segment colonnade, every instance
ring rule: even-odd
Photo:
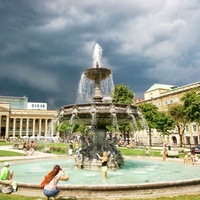
[[[0,131],[1,129],[0,136],[3,137],[7,138],[12,137],[18,137],[22,138],[24,136],[28,137],[33,136],[48,136],[52,137],[58,134],[55,132],[54,116],[44,116],[46,115],[40,116],[29,116],[31,115],[23,116],[13,116],[8,114],[10,113],[8,113],[4,115],[0,115]]]

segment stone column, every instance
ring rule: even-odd
[[[23,125],[22,127],[23,123],[23,118],[20,118],[20,126],[19,135],[21,139],[22,137]]]
[[[9,116],[6,116],[6,131],[5,138],[9,138]]]
[[[16,118],[13,118],[13,137],[15,137],[16,127]]]
[[[41,136],[41,123],[42,119],[39,119],[39,136]]]
[[[33,118],[33,125],[32,129],[33,131],[32,136],[35,136],[35,120],[37,119]]]
[[[28,138],[29,134],[29,118],[27,118],[26,121],[26,135]]]
[[[54,127],[53,118],[50,123],[51,123],[51,135],[53,138],[54,134]]]
[[[45,136],[49,135],[48,134],[48,119],[45,119]]]

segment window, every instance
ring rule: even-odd
[[[198,136],[193,136],[194,141],[194,145],[195,143],[197,146],[198,142]]]
[[[190,137],[188,136],[186,136],[186,144],[190,144]]]
[[[185,132],[189,132],[189,128],[187,124],[185,127]]]
[[[159,102],[158,101],[157,106],[161,106],[161,103]]]
[[[174,102],[178,102],[179,101],[177,97],[176,99],[175,97]]]
[[[196,124],[193,124],[192,127],[193,127],[193,131],[197,132],[195,131],[197,131],[197,127]]]

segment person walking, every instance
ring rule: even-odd
[[[69,177],[64,169],[61,169],[59,165],[55,165],[53,169],[46,175],[44,181],[43,180],[43,184],[42,188],[44,186],[43,190],[43,194],[47,197],[47,200],[50,200],[51,196],[53,200],[54,200],[59,196],[60,192],[60,190],[57,185],[59,181],[60,180],[65,181],[69,179]],[[64,173],[62,174],[62,176],[60,172]]]

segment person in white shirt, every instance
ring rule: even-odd
[[[61,169],[59,165],[55,165],[52,171],[49,172],[45,177],[45,183],[43,191],[44,195],[46,196],[48,200],[52,197],[53,199],[54,200],[58,197],[60,193],[60,189],[57,186],[57,185],[60,179],[61,180],[65,181],[69,179],[68,175],[67,175],[65,170]],[[58,172],[62,172],[63,174],[60,173]]]

